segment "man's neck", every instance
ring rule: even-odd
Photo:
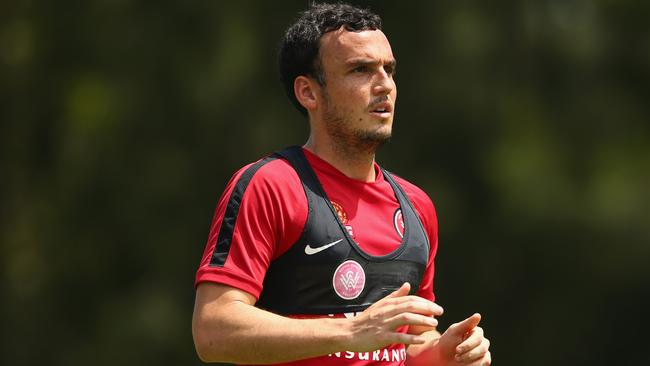
[[[310,137],[303,147],[330,164],[347,176],[353,179],[365,182],[374,182],[376,179],[376,173],[374,165],[374,161],[375,156],[374,152],[359,151],[347,146],[342,146],[338,144],[328,143],[318,143]]]

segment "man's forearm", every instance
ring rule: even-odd
[[[205,308],[202,314],[195,314],[193,329],[196,347],[200,358],[206,362],[225,362],[251,364],[263,364],[284,362],[319,356],[344,350],[348,335],[345,326],[345,319],[322,318],[316,319],[293,319],[280,316],[241,302],[233,302],[216,309]]]
[[[341,318],[293,319],[280,316],[255,307],[255,298],[246,292],[220,284],[203,284],[198,286],[192,328],[196,350],[202,360],[208,362],[223,362],[257,364],[279,363],[320,356],[343,351],[367,352],[375,350],[390,344],[419,344],[425,342],[425,338],[418,335],[401,333],[397,330],[402,326],[432,327],[438,324],[433,316],[442,314],[442,309],[434,303],[416,296],[409,296],[410,285],[406,282],[397,290],[373,304],[353,319]]]

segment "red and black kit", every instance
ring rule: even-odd
[[[429,198],[417,187],[375,165],[377,180],[369,183],[353,180],[310,152],[299,147],[291,147],[273,154],[240,170],[231,180],[219,203],[201,264],[195,282],[218,282],[249,292],[258,299],[256,306],[278,314],[293,317],[352,316],[397,289],[405,282],[411,283],[412,293],[433,300],[433,260],[437,247],[437,225],[434,208]],[[393,345],[374,352],[356,353],[343,350],[335,354],[288,364],[297,365],[327,364],[346,365],[402,365],[405,358],[404,345]]]

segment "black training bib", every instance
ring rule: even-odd
[[[409,199],[389,173],[382,169],[385,178],[392,187],[401,208],[405,227],[401,245],[392,252],[384,256],[372,256],[364,252],[351,238],[340,220],[300,147],[294,146],[276,153],[271,156],[287,160],[296,171],[301,180],[308,201],[308,216],[302,235],[288,251],[270,263],[257,306],[282,315],[299,314],[329,314],[362,311],[406,282],[411,283],[411,294],[417,293],[429,258],[429,242],[422,225]]]

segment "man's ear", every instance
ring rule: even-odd
[[[302,75],[297,77],[294,81],[294,93],[297,99],[302,106],[309,111],[313,111],[318,107],[319,103],[319,97],[317,88],[320,87],[315,80],[314,80]]]

